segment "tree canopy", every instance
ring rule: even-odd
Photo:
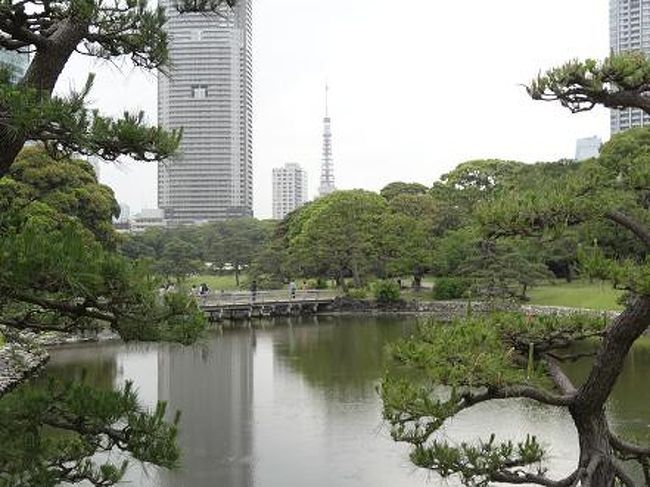
[[[635,485],[622,461],[634,460],[640,463],[646,485],[650,485],[650,448],[623,439],[613,433],[605,412],[605,404],[617,380],[631,346],[650,325],[650,274],[646,256],[650,241],[647,198],[650,169],[648,128],[637,128],[613,137],[598,157],[556,174],[537,172],[535,184],[505,187],[478,205],[476,213],[484,240],[520,237],[541,241],[562,237],[569,229],[607,220],[618,227],[618,234],[633,235],[643,248],[640,256],[605,254],[596,242],[579,250],[582,272],[616,282],[631,293],[625,310],[609,324],[597,316],[555,317],[504,315],[466,319],[449,326],[424,325],[413,339],[398,343],[391,352],[395,364],[383,383],[384,415],[393,427],[394,438],[412,445],[411,459],[416,465],[436,471],[445,477],[456,475],[466,485],[488,485],[494,482],[538,484],[548,486],[592,486]],[[455,445],[435,435],[444,422],[462,410],[485,401],[509,398],[523,398],[568,409],[578,432],[580,456],[574,471],[564,479],[550,479],[543,463],[545,448],[532,435],[520,442],[499,442],[493,437],[471,444]],[[611,56],[602,63],[575,61],[542,75],[531,84],[528,91],[534,99],[556,99],[575,112],[600,104],[613,108],[636,107],[648,111],[645,74],[650,73],[650,62],[638,53]],[[560,362],[577,358],[570,348],[571,343],[596,338],[591,369],[582,383],[575,384],[563,373]],[[472,185],[470,190],[485,189],[486,184]]]
[[[205,320],[195,304],[182,294],[158,295],[162,282],[145,265],[133,263],[111,250],[115,237],[108,231],[117,206],[110,189],[98,183],[90,165],[85,161],[65,159],[55,163],[39,148],[30,148],[20,155],[9,175],[0,180],[0,328],[8,341],[29,346],[31,338],[23,332],[57,332],[74,333],[109,328],[125,340],[194,342],[205,330]],[[96,453],[116,449],[127,451],[136,459],[170,467],[177,465],[179,454],[175,441],[177,425],[165,421],[165,406],[161,403],[156,411],[149,413],[139,406],[135,392],[128,384],[122,389],[111,392],[94,390],[83,382],[53,383],[43,387],[21,388],[0,401],[0,444],[0,481],[15,485],[54,486],[64,481],[79,482],[85,479],[97,485],[112,485],[120,479],[126,467],[109,463],[101,465],[89,458]]]

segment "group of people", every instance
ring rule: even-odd
[[[209,294],[210,290],[206,283],[201,283],[198,287],[198,288],[193,285],[191,288],[191,294],[194,295],[202,296],[206,296]]]

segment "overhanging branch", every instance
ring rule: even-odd
[[[605,216],[612,221],[631,231],[648,247],[650,247],[650,230],[644,225],[618,210],[613,210],[606,213]]]

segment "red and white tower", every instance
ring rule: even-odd
[[[322,196],[328,195],[336,190],[333,167],[332,143],[331,120],[329,116],[328,102],[329,88],[326,84],[325,93],[325,116],[323,120],[324,125],[321,173],[319,191],[319,195]]]

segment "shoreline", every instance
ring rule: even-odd
[[[589,309],[534,305],[504,306],[498,307],[482,302],[447,301],[401,302],[388,305],[372,301],[344,299],[340,298],[330,306],[312,316],[394,315],[430,317],[440,321],[451,321],[456,318],[471,313],[481,314],[497,311],[509,311],[530,314],[556,314],[561,315],[578,314],[591,314],[611,321],[619,315],[621,311],[599,311]],[[39,336],[32,333],[25,335],[25,343],[12,342],[0,347],[0,398],[11,391],[37,373],[46,365],[50,357],[48,349],[90,343],[118,341],[119,337],[112,333],[100,333],[94,336],[82,336],[47,333]],[[251,320],[240,320],[230,321],[228,326],[235,326],[239,324],[254,321],[263,321],[265,318],[255,318]],[[650,336],[650,328],[645,334]],[[223,322],[217,326],[224,326]]]

